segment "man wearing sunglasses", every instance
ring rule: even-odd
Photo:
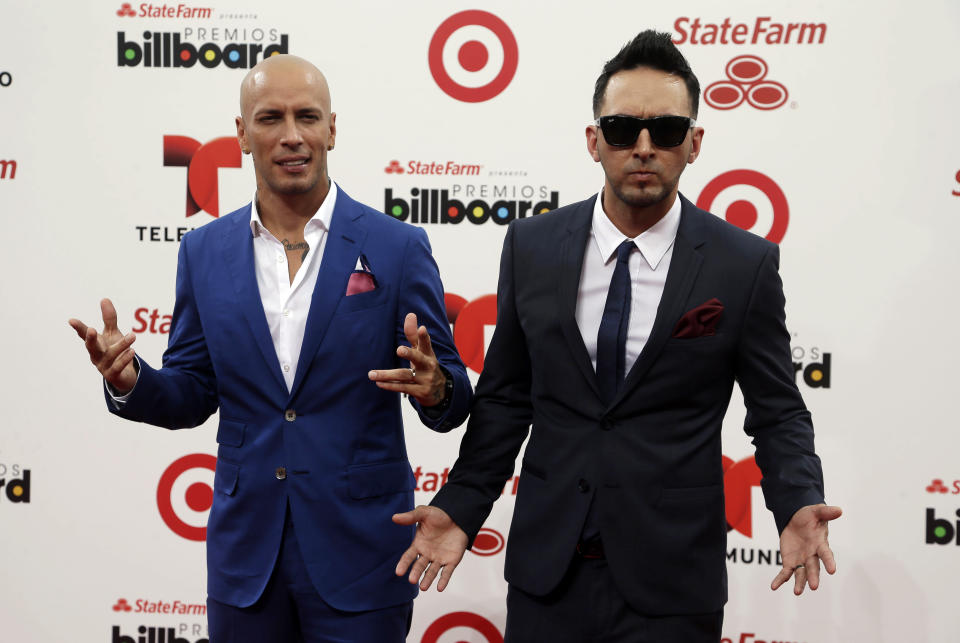
[[[795,594],[818,587],[821,561],[830,574],[836,566],[827,539],[827,524],[841,509],[824,505],[821,464],[814,450],[812,422],[795,384],[778,263],[778,247],[695,207],[677,191],[680,174],[699,154],[704,132],[696,123],[700,84],[668,35],[643,31],[606,65],[594,88],[594,123],[586,128],[587,149],[606,175],[599,195],[546,214],[513,222],[507,232],[501,263],[496,330],[489,347],[459,458],[431,505],[394,519],[419,522],[418,535],[396,570],[426,590],[436,578],[441,591],[500,494],[530,427],[506,555],[507,643],[619,641],[658,643],[718,643],[726,598],[726,533],[720,427],[736,380],[748,406],[744,430],[754,439],[765,498],[780,531],[783,566],[770,585],[774,590],[793,577]]]

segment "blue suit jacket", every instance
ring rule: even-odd
[[[208,592],[216,601],[248,607],[260,596],[271,574],[280,544],[286,507],[289,503],[305,563],[317,591],[327,603],[341,610],[367,610],[398,604],[413,598],[418,588],[394,574],[395,565],[413,538],[413,528],[393,525],[391,514],[412,509],[415,484],[405,447],[399,395],[379,389],[367,376],[368,370],[401,367],[395,348],[406,341],[402,328],[404,316],[412,311],[427,328],[437,357],[454,378],[453,404],[442,417],[431,419],[414,403],[424,424],[437,431],[449,431],[465,419],[472,395],[470,383],[455,348],[446,316],[441,282],[424,230],[397,221],[357,202],[340,189],[332,217],[292,390],[285,387],[256,283],[249,205],[185,235],[180,246],[174,314],[162,369],[155,370],[142,360],[138,383],[124,406],[110,410],[123,417],[173,429],[200,425],[219,407],[218,453],[213,502],[207,528]],[[345,297],[348,279],[362,252],[378,282],[378,289]],[[274,472],[283,465],[287,477],[279,480]]]
[[[511,224],[506,235],[500,272],[497,326],[490,345],[458,461],[432,503],[444,509],[473,538],[513,470],[516,456],[529,431],[506,555],[506,580],[531,594],[544,595],[558,585],[568,567],[591,503],[597,503],[598,524],[613,578],[621,594],[639,612],[650,615],[706,613],[721,609],[726,600],[726,533],[720,430],[735,380],[739,383],[747,408],[745,430],[753,438],[766,501],[781,531],[798,508],[824,500],[820,461],[814,452],[812,423],[794,380],[776,245],[722,221],[681,197],[681,218],[666,282],[649,338],[614,399],[607,404],[576,321],[578,288],[596,197]],[[715,334],[690,339],[672,336],[682,314],[714,298],[724,306]]]

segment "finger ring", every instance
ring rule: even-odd
[[[415,379],[416,375],[416,371],[415,368],[412,367],[409,369],[411,374],[411,378]]]
[[[805,565],[803,564],[799,564],[795,566],[794,571],[800,570],[801,569],[805,569]]]

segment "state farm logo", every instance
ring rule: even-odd
[[[937,478],[932,480],[930,484],[926,486],[926,492],[933,494],[947,494],[956,495],[960,494],[960,479],[954,480],[952,482],[952,487],[948,487],[944,482],[944,479]]]
[[[154,18],[181,19],[211,19],[213,9],[208,7],[193,7],[183,4],[172,5],[145,3],[139,5],[138,11],[134,10],[131,4],[124,2],[116,12],[117,16],[131,18],[141,17]]]
[[[504,536],[494,529],[485,527],[480,529],[475,538],[472,546],[470,550],[473,554],[486,557],[495,555],[504,549],[506,542]]]
[[[779,82],[767,79],[768,65],[762,58],[752,55],[741,55],[730,60],[725,67],[727,79],[712,83],[705,88],[703,96],[706,103],[717,110],[728,110],[733,109],[746,102],[756,109],[765,110],[773,110],[785,104],[788,98],[788,92],[785,86]]]
[[[772,178],[758,171],[746,169],[738,169],[726,172],[712,179],[703,189],[696,203],[697,207],[710,212],[716,202],[716,214],[722,214],[723,218],[734,225],[763,237],[775,243],[780,243],[786,234],[789,221],[789,206],[784,192]]]
[[[159,614],[194,615],[206,615],[206,604],[176,600],[154,600],[138,598],[132,606],[125,598],[119,598],[111,609],[116,612],[125,612]]]
[[[203,144],[190,137],[178,135],[164,135],[163,140],[163,166],[168,167],[187,167],[185,216],[189,217],[201,211],[205,211],[215,217],[219,216],[218,172],[219,168],[240,168],[242,164],[242,155],[238,140],[235,136],[220,137]]]
[[[0,160],[0,179],[9,179],[11,180],[15,178],[17,170],[17,161],[8,159],[6,160]]]
[[[134,317],[135,323],[131,329],[133,333],[168,334],[170,330],[172,315],[168,314],[161,314],[157,308],[149,309],[144,306],[135,310]]]
[[[479,164],[466,164],[453,161],[421,161],[411,160],[406,165],[406,169],[396,160],[391,160],[383,171],[388,174],[406,174],[444,176],[450,175],[459,176],[463,175],[470,176],[478,176],[483,166]]]
[[[206,525],[210,507],[213,501],[213,479],[216,466],[216,458],[210,454],[195,453],[180,458],[167,467],[161,476],[157,489],[157,504],[161,517],[166,525],[176,534],[188,540],[201,541],[206,540]]]
[[[677,34],[673,39],[674,44],[709,45],[719,44],[750,45],[764,44],[769,45],[785,45],[824,44],[827,25],[821,22],[776,22],[769,16],[758,16],[753,23],[732,23],[729,16],[719,23],[683,16],[675,19],[674,28]]]
[[[430,625],[424,633],[420,643],[439,643],[442,636],[444,641],[476,641],[486,643],[504,643],[503,635],[491,621],[476,613],[461,611],[447,614],[439,618]],[[449,632],[455,632],[448,637],[443,636]],[[483,637],[479,640],[476,635]]]
[[[479,10],[468,10],[449,16],[436,30],[429,44],[428,61],[430,71],[439,88],[453,98],[465,102],[477,103],[489,100],[500,94],[509,84],[515,75],[519,60],[517,41],[507,24],[494,14]]]

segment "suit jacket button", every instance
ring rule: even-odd
[[[286,477],[286,471],[285,467],[281,466],[276,469],[275,474],[276,479],[280,480],[284,480]]]
[[[590,486],[588,482],[584,479],[580,479],[578,482],[578,490],[582,493],[586,493],[590,491]]]
[[[296,419],[296,412],[292,409],[288,409],[287,411],[286,409],[284,416],[286,421],[291,422],[295,421]]]

